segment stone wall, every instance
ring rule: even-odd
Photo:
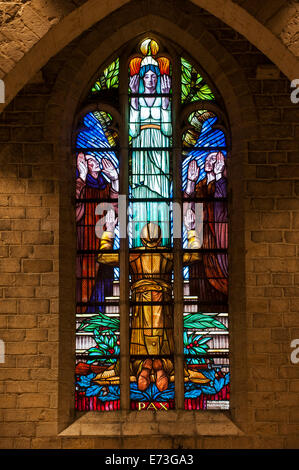
[[[5,448],[175,448],[179,446],[193,448],[293,448],[299,445],[299,414],[298,410],[299,366],[290,363],[290,340],[299,337],[299,259],[298,255],[299,223],[299,167],[298,163],[299,107],[290,102],[290,83],[269,60],[242,37],[219,20],[193,6],[170,14],[167,5],[158,14],[171,23],[178,17],[181,26],[207,51],[199,62],[213,79],[222,93],[232,125],[230,213],[232,222],[230,260],[233,269],[230,284],[233,399],[233,419],[243,431],[243,436],[210,435],[208,428],[201,436],[136,438],[62,437],[57,434],[74,419],[71,407],[74,356],[72,335],[74,318],[74,219],[73,166],[71,154],[71,125],[87,85],[102,60],[115,52],[118,42],[125,41],[121,28],[125,28],[129,11],[137,35],[147,30],[147,1],[141,9],[120,10],[85,33],[55,56],[7,107],[0,118],[0,225],[1,229],[0,264],[0,338],[6,342],[5,363],[0,365],[0,447]],[[110,51],[105,41],[112,25],[115,40]],[[170,39],[176,31],[170,29],[159,32]],[[189,54],[195,58],[195,46],[190,43]],[[87,78],[84,84],[80,79],[84,74]],[[232,91],[222,84],[230,83]]]

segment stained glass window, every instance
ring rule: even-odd
[[[227,153],[226,137],[222,129],[217,126],[219,120],[213,112],[205,110],[196,110],[187,117],[190,127],[183,135],[183,149],[182,172],[184,211],[183,243],[184,257],[193,255],[193,262],[183,271],[184,285],[184,345],[185,369],[188,374],[185,384],[185,405],[187,409],[225,409],[229,407],[228,303],[227,299],[228,285],[228,230],[226,165]],[[192,245],[192,251],[188,250]]]
[[[156,41],[145,40],[141,45],[141,54],[131,59],[129,85],[130,89],[129,102],[130,115],[129,120],[130,150],[129,168],[130,244],[131,248],[129,258],[131,271],[130,284],[131,301],[130,312],[130,370],[131,378],[130,393],[132,409],[157,408],[174,408],[174,351],[172,277],[173,272],[170,205],[172,198],[172,111],[171,64],[169,59],[160,54]]]
[[[76,139],[76,202],[77,248],[76,273],[77,277],[77,299],[76,378],[76,408],[80,410],[114,410],[119,409],[120,390],[118,378],[105,383],[98,379],[104,371],[114,369],[118,366],[118,359],[120,350],[119,327],[119,252],[118,226],[113,227],[115,238],[112,247],[108,246],[102,235],[110,228],[107,215],[113,210],[116,215],[118,211],[119,178],[118,134],[111,128],[113,116],[102,110],[86,113]],[[106,264],[105,257],[111,261]]]
[[[173,57],[161,41],[148,37],[137,43],[129,56],[122,55],[100,72],[82,108],[75,136],[76,176],[77,269],[76,409],[105,411],[121,409],[121,396],[128,396],[127,408],[140,411],[164,411],[182,406],[187,410],[229,408],[229,354],[228,331],[228,254],[227,172],[228,142],[227,123],[218,93],[204,78],[196,66],[182,56]],[[175,374],[177,361],[182,361],[183,375]],[[123,279],[123,258],[127,266],[128,279]],[[179,334],[182,339],[180,352],[176,343]],[[125,208],[119,204],[123,195],[126,200]],[[128,355],[122,356],[126,340]],[[127,297],[123,293],[122,284],[126,286]],[[183,292],[180,299],[175,292]],[[120,226],[125,219],[125,230]],[[121,376],[128,381],[122,384]]]

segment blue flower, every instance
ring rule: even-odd
[[[198,398],[202,393],[201,387],[196,384],[191,382],[187,382],[185,385],[185,398]]]
[[[93,374],[85,375],[87,376],[82,375],[80,376],[78,381],[77,384],[82,388],[87,388],[91,386],[91,382],[96,375],[96,374],[91,373]]]
[[[89,387],[86,390],[86,396],[97,396],[100,392],[102,388],[102,387],[97,385],[93,385]]]
[[[118,385],[111,385],[102,387],[98,398],[102,401],[111,401],[120,399],[120,386]]]
[[[145,401],[154,402],[158,401],[160,402],[167,401],[174,398],[174,382],[169,383],[167,390],[160,392],[154,383],[151,383],[148,388],[144,392],[139,390],[136,382],[130,383],[130,394],[132,400]]]
[[[225,374],[225,376],[220,378],[215,377],[217,370],[213,369],[209,370],[203,370],[201,371],[205,376],[211,380],[210,384],[198,384],[191,382],[185,383],[185,398],[196,398],[202,394],[214,395],[222,390],[225,385],[229,382],[229,374]]]

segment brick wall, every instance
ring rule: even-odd
[[[32,82],[28,83],[0,117],[0,225],[1,229],[0,262],[0,338],[5,341],[6,352],[5,363],[0,365],[0,448],[146,447],[142,438],[113,439],[57,437],[57,433],[72,417],[72,411],[64,403],[64,397],[71,401],[72,389],[69,384],[73,374],[73,359],[70,334],[74,309],[74,282],[70,275],[74,265],[74,234],[70,140],[62,151],[53,137],[55,128],[59,125],[59,115],[51,121],[58,95],[63,98],[78,63],[86,58],[105,36],[112,22],[110,17],[68,46],[49,62]],[[229,448],[234,447],[299,447],[299,415],[298,410],[299,366],[290,363],[290,340],[299,337],[299,265],[298,250],[299,228],[299,167],[298,163],[299,107],[290,102],[290,82],[278,73],[279,78],[268,80],[267,69],[272,63],[241,36],[215,18],[192,6],[183,12],[172,12],[190,31],[200,21],[214,38],[213,53],[220,55],[217,43],[232,56],[245,76],[250,93],[242,101],[253,100],[255,113],[248,111],[253,133],[247,138],[245,160],[233,151],[232,175],[237,182],[231,194],[231,212],[242,200],[245,233],[235,220],[233,237],[245,240],[243,248],[237,251],[232,247],[231,256],[235,271],[231,284],[231,296],[234,307],[232,350],[236,341],[244,341],[243,355],[232,357],[234,383],[243,380],[238,402],[245,401],[247,410],[237,423],[246,432],[240,437],[153,438],[149,447]],[[128,16],[120,11],[112,16],[118,28],[127,21]],[[236,88],[244,86],[237,72],[231,78]],[[244,275],[244,283],[239,292],[239,284],[232,281]],[[238,301],[245,302],[246,309],[238,311]],[[161,16],[168,16],[167,5],[160,12]],[[233,104],[224,96],[227,107]],[[259,67],[267,65],[264,75]],[[65,135],[71,135],[71,129],[65,129]]]
[[[3,395],[0,400],[1,414],[1,447],[30,447],[31,437],[43,434],[44,422],[55,422],[57,414],[56,407],[57,393],[55,383],[57,363],[57,334],[54,329],[57,323],[58,271],[58,200],[57,183],[50,169],[53,161],[53,146],[43,141],[43,116],[48,97],[48,89],[41,84],[28,86],[8,107],[1,120],[1,167],[0,194],[1,258],[0,262],[1,278],[1,337],[5,342],[5,363],[1,364],[0,375]]]

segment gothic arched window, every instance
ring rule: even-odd
[[[228,409],[229,401],[228,300],[228,228],[226,175],[228,144],[228,126],[222,100],[217,91],[187,55],[176,50],[176,46],[151,36],[129,45],[99,73],[79,112],[74,140],[76,163],[77,283],[76,384],[76,410],[107,410]]]

